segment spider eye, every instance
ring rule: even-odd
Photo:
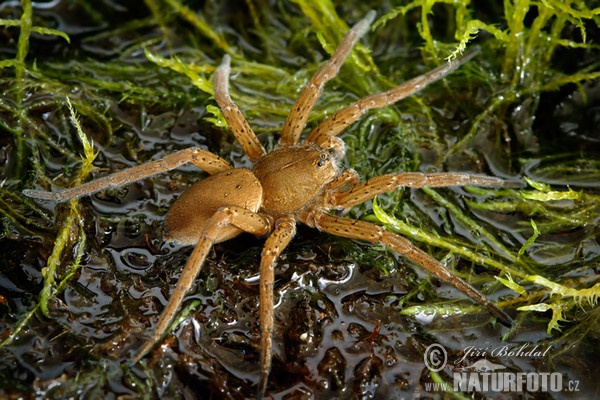
[[[319,161],[317,162],[317,166],[320,167],[321,167],[324,165],[325,165],[329,158],[327,154],[321,152]]]

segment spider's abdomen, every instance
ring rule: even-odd
[[[252,170],[260,182],[263,188],[263,195],[262,208],[266,213],[278,214],[299,211],[312,201],[321,191],[325,185],[333,179],[337,173],[337,169],[328,151],[317,147],[299,146],[295,147],[282,147],[268,154],[257,161]]]
[[[184,244],[196,244],[200,237],[203,227],[219,208],[229,206],[239,206],[251,211],[257,212],[260,208],[262,196],[262,188],[260,183],[253,173],[247,169],[232,169],[218,173],[193,184],[173,203],[166,218],[165,222],[168,238]],[[222,228],[215,242],[219,242],[227,240],[238,235],[242,231],[235,226],[227,226]]]

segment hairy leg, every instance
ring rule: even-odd
[[[185,295],[188,291],[200,270],[211,247],[218,237],[221,230],[228,226],[235,226],[246,232],[256,235],[265,235],[271,230],[271,222],[258,214],[240,207],[231,206],[219,209],[207,222],[198,242],[184,268],[179,279],[178,283],[151,336],[132,357],[132,361],[136,363],[160,340],[176,313]]]
[[[368,109],[381,108],[397,102],[419,91],[428,85],[442,78],[452,72],[477,54],[478,50],[474,50],[454,60],[406,82],[389,90],[367,96],[353,103],[332,115],[320,123],[309,135],[305,141],[320,144],[326,141],[328,137],[335,136],[342,132],[350,125],[359,119]]]
[[[375,11],[369,11],[366,16],[351,28],[337,48],[329,61],[316,72],[307,84],[296,101],[286,119],[282,133],[281,140],[281,145],[293,145],[297,143],[311,111],[319,97],[325,83],[337,75],[341,66],[350,53],[358,40],[365,34],[375,17]]]
[[[39,199],[63,202],[76,198],[95,193],[104,189],[117,187],[153,176],[160,173],[169,171],[189,163],[196,165],[211,175],[232,168],[228,162],[221,158],[205,150],[197,148],[188,148],[169,155],[161,159],[141,165],[132,167],[94,180],[78,186],[61,190],[57,192],[53,192],[34,190],[29,189],[23,190],[23,194],[27,196]]]
[[[225,55],[220,66],[216,70],[214,76],[214,88],[215,98],[232,132],[236,137],[244,152],[251,161],[255,161],[266,154],[266,152],[258,140],[255,134],[238,108],[233,102],[229,94],[230,59],[229,55]]]
[[[318,211],[301,217],[302,222],[334,235],[376,243],[383,243],[399,253],[409,258],[443,281],[449,283],[468,296],[485,307],[503,323],[510,326],[514,320],[488,300],[482,293],[461,279],[455,276],[436,260],[415,246],[405,238],[390,232],[379,226],[367,222],[334,216]]]
[[[274,319],[273,311],[274,305],[274,267],[277,259],[281,253],[287,246],[295,234],[296,230],[296,224],[293,216],[289,215],[276,220],[274,230],[267,240],[263,249],[260,270],[260,320],[261,342],[261,353],[260,360],[261,364],[259,385],[258,386],[258,399],[262,398],[266,390],[267,380],[271,368],[272,360],[272,342]]]
[[[333,202],[332,207],[342,209],[346,209],[362,203],[373,198],[378,195],[387,192],[395,190],[400,187],[409,187],[413,188],[428,187],[442,187],[471,185],[499,187],[513,187],[519,185],[513,182],[506,181],[500,178],[488,176],[454,172],[444,173],[433,173],[429,174],[417,172],[401,172],[403,173],[381,175],[370,179],[365,182],[354,185],[347,190],[337,192],[333,194]]]

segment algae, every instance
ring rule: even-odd
[[[140,365],[130,366],[127,359],[151,325],[175,283],[190,250],[164,241],[159,228],[171,201],[203,173],[188,168],[63,205],[35,202],[21,194],[22,189],[65,187],[117,170],[150,161],[191,145],[211,150],[240,166],[248,166],[212,99],[212,74],[225,52],[232,56],[232,96],[267,149],[274,148],[284,119],[300,90],[353,23],[374,7],[380,16],[334,80],[328,83],[308,122],[311,126],[357,98],[386,89],[436,66],[477,43],[482,54],[441,82],[398,104],[368,113],[342,136],[348,147],[346,166],[357,169],[362,179],[394,171],[466,171],[500,176],[524,187],[495,189],[475,187],[397,191],[351,211],[351,216],[379,222],[411,239],[516,317],[514,327],[489,329],[490,317],[459,294],[446,292],[411,263],[379,246],[364,245],[302,229],[278,265],[276,354],[269,391],[274,397],[305,396],[408,397],[424,391],[428,382],[451,383],[450,369],[431,374],[423,365],[423,349],[431,342],[442,343],[459,359],[468,343],[491,347],[525,342],[554,348],[545,358],[522,360],[493,359],[517,371],[556,371],[580,383],[580,396],[598,394],[598,383],[584,376],[597,360],[599,224],[597,141],[599,87],[598,10],[581,1],[517,0],[486,4],[465,1],[359,2],[302,1],[286,2],[192,2],[148,0],[131,5],[57,1],[47,6],[25,0],[0,4],[3,37],[0,83],[4,94],[0,104],[0,210],[2,217],[0,278],[1,344],[0,395],[45,398],[84,397],[190,397],[241,398],[254,395],[258,357],[257,264],[262,241],[245,237],[217,246],[166,341]]]

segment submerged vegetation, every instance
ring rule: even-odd
[[[275,147],[281,125],[300,90],[353,23],[374,7],[379,18],[345,64],[339,77],[328,83],[307,124],[312,125],[359,97],[385,90],[444,62],[476,44],[481,54],[443,81],[396,105],[372,111],[342,136],[348,148],[345,162],[364,178],[394,171],[465,171],[495,175],[524,185],[520,188],[478,188],[399,190],[353,211],[354,216],[379,223],[417,243],[516,318],[513,327],[489,332],[489,317],[463,297],[444,293],[426,276],[380,246],[368,246],[301,230],[279,265],[276,358],[270,392],[279,396],[292,395],[353,393],[357,396],[402,397],[423,390],[424,382],[452,382],[448,371],[432,374],[423,367],[423,350],[429,343],[440,342],[459,358],[468,340],[490,346],[528,342],[555,349],[543,360],[496,360],[517,371],[557,371],[581,381],[580,391],[589,396],[599,393],[598,383],[584,375],[598,357],[600,276],[600,171],[597,151],[600,92],[600,11],[581,1],[506,0],[481,6],[468,1],[369,2],[294,1],[290,2],[184,2],[177,0],[147,0],[126,8],[110,3],[90,7],[85,1],[56,1],[50,7],[25,0],[0,4],[2,34],[0,122],[0,212],[2,216],[0,278],[0,397],[32,394],[40,398],[112,396],[190,396],[210,390],[214,397],[242,398],[253,394],[258,356],[256,274],[261,242],[246,237],[219,245],[205,267],[197,286],[165,344],[139,366],[126,363],[169,294],[190,251],[164,241],[159,228],[170,202],[203,173],[187,167],[150,180],[61,205],[36,202],[20,194],[23,189],[73,186],[111,171],[153,160],[184,147],[201,146],[241,166],[247,166],[212,97],[212,74],[225,53],[232,55],[232,97],[266,147]],[[452,331],[466,332],[458,340]]]

